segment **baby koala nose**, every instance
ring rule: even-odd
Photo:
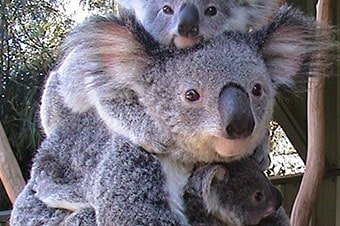
[[[255,125],[255,121],[252,112],[248,95],[240,88],[234,85],[230,85],[225,87],[220,94],[219,99],[219,107],[222,118],[226,127],[226,133],[228,139],[240,139],[245,138],[251,135],[254,129]]]
[[[199,35],[199,14],[198,10],[195,5],[189,4],[184,4],[180,10],[179,16],[178,31],[179,35],[187,37],[195,37]]]

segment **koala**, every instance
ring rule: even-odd
[[[118,0],[118,12],[122,18],[126,18],[132,15],[138,20],[145,29],[148,32],[159,42],[164,45],[172,45],[178,48],[187,48],[214,37],[226,31],[246,31],[250,29],[258,29],[269,21],[277,10],[283,1],[281,0],[210,0],[206,1],[194,0],[173,0],[169,1],[151,0],[137,0],[133,1],[125,0]]]
[[[258,167],[252,159],[244,158],[239,161],[235,161],[227,164],[208,164],[195,170],[189,179],[184,191],[184,198],[186,206],[186,216],[188,217],[190,224],[195,226],[204,225],[222,226],[225,225],[235,226],[254,225],[262,225],[262,219],[270,225],[281,225],[289,226],[289,220],[283,209],[278,211],[282,203],[282,197],[280,191],[274,187]],[[280,216],[280,218],[274,216],[276,215]]]
[[[230,32],[224,33],[192,49],[176,49],[159,45],[138,23],[128,23],[113,17],[106,18],[100,17],[93,18],[73,32],[66,41],[65,54],[47,86],[52,86],[69,112],[45,140],[38,151],[33,162],[30,180],[14,204],[11,220],[11,225],[50,224],[50,219],[60,219],[56,215],[94,208],[97,225],[189,225],[182,194],[195,165],[216,162],[230,162],[251,154],[254,147],[259,146],[267,130],[267,125],[271,117],[278,87],[293,86],[296,75],[308,76],[304,66],[312,61],[313,66],[326,63],[328,58],[315,59],[311,54],[332,50],[336,45],[330,37],[329,30],[315,24],[314,20],[305,17],[293,8],[288,6],[281,9],[272,22],[259,31],[249,32]]]

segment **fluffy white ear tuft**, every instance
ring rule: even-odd
[[[283,0],[273,0],[269,1],[265,0],[237,0],[237,3],[243,8],[242,12],[244,12],[244,19],[248,21],[248,24],[247,24],[250,29],[254,29],[257,30],[263,26],[268,23],[268,21],[272,19],[275,14],[275,13],[283,3]]]
[[[338,48],[338,43],[333,39],[332,30],[329,26],[319,24],[312,18],[307,17],[297,9],[284,5],[280,9],[273,22],[258,32],[255,36],[260,47],[266,64],[271,75],[274,84],[278,86],[282,85],[291,86],[294,84],[293,80],[296,75],[311,75],[316,76],[323,75],[324,71],[314,70],[317,68],[324,68],[329,66],[333,60],[332,56],[336,48]]]
[[[212,192],[211,187],[214,182],[218,183],[223,181],[223,184],[226,184],[229,178],[229,172],[227,168],[222,165],[209,165],[202,168],[205,172],[205,176],[203,178],[202,182],[203,196],[204,202],[205,202],[207,206],[215,206],[215,204],[211,203],[214,199],[211,197],[215,195],[210,192]]]
[[[92,51],[92,55],[98,59],[103,63],[103,68],[112,81],[122,84],[130,84],[132,80],[136,80],[135,77],[144,73],[151,63],[148,55],[143,45],[137,41],[133,34],[129,30],[127,27],[109,23],[99,25],[100,29],[96,32],[95,37],[97,41],[97,47]]]
[[[97,17],[91,18],[73,31],[66,39],[64,44],[65,50],[65,55],[58,67],[58,71],[62,85],[61,93],[65,101],[66,106],[76,112],[83,112],[94,106],[94,100],[93,95],[99,92],[102,97],[109,96],[118,90],[127,87],[132,90],[134,86],[138,86],[136,76],[140,76],[149,67],[149,57],[143,45],[139,43],[129,29],[118,19],[114,17]]]

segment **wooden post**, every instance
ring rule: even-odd
[[[294,203],[291,215],[291,222],[292,226],[307,226],[309,223],[322,182],[324,173],[325,159],[325,118],[324,97],[325,77],[310,77],[308,83],[307,111],[308,141],[306,167],[299,191]],[[319,0],[317,4],[317,21],[331,24],[333,4],[333,0]],[[324,68],[317,68],[316,70],[322,71]]]
[[[0,178],[11,202],[14,203],[15,199],[25,186],[25,182],[18,164],[14,155],[10,147],[8,140],[1,123],[0,124]]]

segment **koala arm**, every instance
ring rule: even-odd
[[[15,203],[11,216],[10,221],[10,225],[20,226],[35,225],[47,225],[74,226],[78,225],[87,226],[92,226],[96,225],[95,213],[93,208],[88,208],[82,209],[72,212],[68,210],[61,209],[57,208],[50,208],[38,198],[32,188],[31,184],[28,184],[20,195]]]
[[[108,134],[101,121],[96,118],[96,114],[92,112],[81,115],[69,115],[62,127],[55,130],[43,143],[35,159],[32,170],[32,178],[15,205],[11,219],[14,225],[23,225],[19,222],[32,222],[31,226],[42,222],[47,225],[53,225],[63,222],[67,225],[71,222],[95,222],[99,225],[180,225],[179,218],[171,210],[168,203],[168,195],[165,189],[165,183],[160,162],[151,154],[133,144],[126,138]],[[95,219],[89,219],[92,215],[85,212],[92,206],[95,212]],[[78,208],[69,208],[71,203],[76,204],[83,203],[87,205],[71,205]],[[69,210],[67,211],[61,210],[61,208]]]
[[[94,175],[93,189],[88,196],[88,200],[94,208],[98,225],[180,225],[179,219],[175,214],[171,212],[168,202],[168,196],[164,186],[165,183],[160,163],[153,155],[130,143],[125,139],[121,137],[116,137],[106,146],[105,155],[100,162]]]
[[[59,75],[57,71],[52,71],[49,76],[45,83],[44,91],[41,98],[40,115],[41,125],[44,133],[49,136],[55,128],[62,125],[66,117],[71,114],[70,110],[65,105],[61,95],[59,91],[60,81]]]
[[[270,163],[269,150],[270,152],[269,137],[270,136],[266,136],[256,148],[251,156],[252,159],[254,159],[258,166],[262,171],[269,167]]]
[[[12,212],[11,211],[10,225],[20,226],[35,225],[59,225],[65,217],[69,215],[69,212],[65,210],[59,209],[50,208],[44,203],[36,197],[35,193],[32,187],[32,183],[29,182],[24,189],[20,194],[16,200],[14,204]]]
[[[85,208],[87,209],[82,209],[74,212],[68,215],[60,225],[63,226],[80,226],[78,225],[85,226],[92,226],[97,225],[96,221],[96,217],[95,212],[93,208]]]

